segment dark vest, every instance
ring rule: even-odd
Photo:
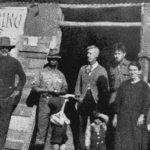
[[[105,131],[102,127],[99,132],[99,133],[96,132],[93,126],[91,126],[91,141],[90,150],[106,150],[105,139]]]

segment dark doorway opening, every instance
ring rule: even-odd
[[[93,26],[95,25],[89,26],[83,26],[75,25],[71,26],[67,25],[61,25],[62,35],[61,49],[62,61],[60,64],[60,68],[64,73],[67,79],[69,86],[69,92],[73,94],[78,73],[81,66],[86,63],[86,47],[90,45],[94,45],[98,46],[101,52],[98,59],[99,63],[107,69],[109,66],[109,62],[112,57],[112,45],[116,42],[122,42],[126,45],[127,51],[127,59],[132,60],[137,59],[138,54],[140,50],[141,26],[129,26],[124,25],[127,23],[141,23],[141,6],[135,6],[123,7],[125,6],[117,7],[107,7],[94,7],[80,8],[82,7],[75,8],[63,7],[62,10],[64,17],[65,21],[76,22],[74,23],[82,22],[87,23],[101,22],[122,23],[122,26]]]
[[[73,93],[77,77],[80,67],[86,63],[86,47],[90,45],[94,45],[98,46],[101,52],[98,61],[101,65],[107,68],[109,67],[109,63],[112,57],[112,45],[116,42],[122,42],[126,45],[127,49],[127,59],[132,60],[136,60],[138,56],[138,54],[140,50],[140,27],[109,27],[69,27],[65,26],[67,27],[62,27],[62,35],[61,52],[62,60],[59,66],[60,68],[64,73],[67,79],[69,87],[69,93]]]

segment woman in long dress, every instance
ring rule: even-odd
[[[128,67],[129,71],[130,79],[122,84],[119,89],[117,95],[115,103],[115,111],[116,113],[113,120],[113,126],[116,127],[115,143],[115,150],[147,150],[147,132],[146,123],[145,119],[148,111],[150,99],[150,91],[148,86],[146,82],[145,82],[140,79],[141,73],[141,65],[137,62],[131,62]]]

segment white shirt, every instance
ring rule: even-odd
[[[92,71],[98,66],[98,62],[97,61],[92,65],[90,65],[91,71],[90,70],[89,75],[91,75]]]
[[[91,65],[91,71],[92,71],[98,66],[98,62],[96,60],[95,64]]]

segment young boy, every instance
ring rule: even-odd
[[[85,140],[86,146],[86,150],[106,150],[105,138],[106,134],[107,127],[106,124],[107,123],[109,119],[107,115],[97,112],[95,113],[94,114],[94,121],[91,125],[87,127]]]
[[[65,150],[66,148],[66,141],[68,140],[67,133],[67,127],[70,123],[70,121],[66,116],[64,112],[65,107],[66,103],[68,100],[69,99],[65,99],[65,101],[64,101],[62,106],[59,112],[55,113],[52,116],[51,114],[50,120],[52,128],[51,138],[51,142],[52,148],[54,150]],[[55,105],[55,107],[59,107],[57,106]],[[56,109],[55,110],[56,112]]]

